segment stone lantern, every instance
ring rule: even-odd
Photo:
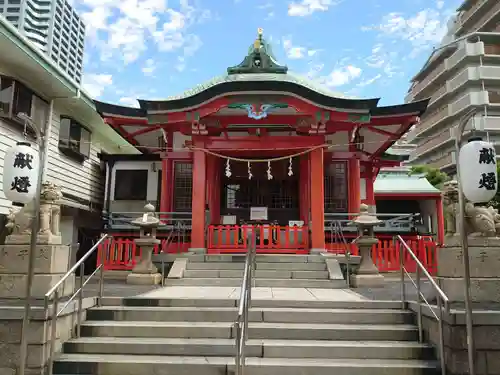
[[[379,242],[374,233],[374,227],[383,223],[383,221],[379,220],[376,216],[368,212],[369,207],[365,204],[360,204],[360,214],[351,222],[358,227],[358,232],[359,236],[355,241],[359,249],[361,260],[357,274],[351,276],[351,285],[355,287],[384,287],[384,277],[380,274],[371,257],[371,251],[373,246]]]
[[[138,264],[133,269],[131,273],[127,277],[127,284],[144,285],[155,285],[161,282],[161,275],[152,261],[152,253],[155,246],[162,242],[156,238],[156,231],[160,221],[154,214],[155,208],[154,206],[148,203],[144,208],[144,214],[130,223],[140,228],[140,234],[139,238],[134,240],[135,244],[141,249],[141,258]]]

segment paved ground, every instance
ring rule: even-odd
[[[346,289],[324,289],[302,288],[257,287],[252,289],[252,299],[261,300],[287,300],[312,301],[316,300],[335,301],[358,301],[366,299],[350,290]],[[216,299],[238,299],[240,295],[240,287],[203,287],[181,286],[170,286],[163,288],[157,289],[144,294],[141,296],[152,298],[183,298]]]
[[[292,299],[309,300],[321,299],[330,300],[343,299],[401,300],[401,285],[399,280],[392,278],[387,278],[385,287],[372,289],[368,288],[344,289],[320,289],[298,288],[254,288],[252,297],[259,299]],[[117,281],[106,281],[104,288],[104,297],[128,297],[142,295],[155,298],[239,298],[240,288],[228,287],[182,287],[140,286],[133,286]],[[98,292],[98,285],[91,282],[85,287],[84,296],[96,296]],[[422,280],[422,292],[426,298],[431,299],[434,294],[430,283]],[[409,280],[406,284],[407,299],[416,300],[416,290]]]

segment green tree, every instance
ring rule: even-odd
[[[438,189],[441,189],[443,184],[448,181],[449,181],[450,177],[445,173],[436,168],[431,167],[424,165],[417,165],[411,167],[410,171],[410,175],[417,174],[424,174],[429,183]]]

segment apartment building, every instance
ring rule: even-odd
[[[106,173],[99,157],[99,153],[139,153],[136,149],[105,123],[95,109],[93,100],[85,93],[79,90],[79,86],[63,71],[15,28],[11,23],[0,17],[0,67],[0,161],[4,159],[5,151],[17,142],[23,140],[24,122],[18,114],[25,113],[32,122],[49,135],[45,140],[48,151],[46,165],[42,166],[46,181],[54,182],[61,187],[63,193],[61,230],[64,244],[75,244],[83,241],[83,236],[91,237],[90,233],[99,233],[100,228]],[[2,223],[13,204],[7,200],[0,186],[0,242],[5,233]],[[34,132],[28,131],[29,142],[35,143]],[[3,164],[0,162],[0,181],[3,176]]]
[[[79,16],[67,0],[0,0],[0,13],[9,21],[29,40],[48,56],[77,83],[81,83],[84,49],[85,27]]]
[[[478,111],[468,124],[466,136],[473,129],[476,134],[488,139],[498,145],[497,153],[500,149],[500,0],[468,0],[461,5],[454,18],[450,20],[448,34],[443,40],[442,46],[430,56],[426,63],[413,79],[406,100],[408,102],[431,98],[427,111],[422,117],[420,123],[408,135],[407,141],[416,146],[411,154],[409,163],[414,165],[425,164],[441,169],[451,174],[455,173],[457,156],[454,151],[454,131],[462,116],[474,108]],[[451,43],[458,38],[457,43]]]

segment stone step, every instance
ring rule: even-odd
[[[256,270],[272,270],[295,271],[323,271],[327,270],[326,263],[324,262],[306,263],[282,262],[273,263],[275,262],[256,262]],[[198,262],[188,261],[186,268],[188,270],[244,270],[244,263],[236,262],[237,263],[225,262]]]
[[[249,314],[249,320],[253,322],[305,323],[352,324],[410,324],[414,322],[413,315],[410,311],[383,309],[362,309],[358,310],[340,309],[322,309],[306,308],[302,309],[286,308],[251,308]],[[101,320],[128,321],[171,321],[216,322],[234,322],[237,317],[237,307],[142,307],[117,306],[115,307],[107,307],[93,308],[87,312],[87,319],[92,321]]]
[[[299,309],[306,308],[329,309],[349,309],[353,310],[372,309],[390,309],[399,311],[404,306],[398,301],[362,300],[335,300],[331,301],[325,300],[292,300],[270,299],[252,299],[252,307],[255,308],[273,307],[278,308],[295,308]],[[133,297],[121,298],[119,303],[113,300],[109,305],[105,302],[112,298],[103,298],[104,305],[109,306],[121,305],[126,306],[174,307],[234,307],[238,306],[238,301],[236,298],[232,299],[221,299],[203,298],[199,299],[183,298],[161,298]]]
[[[255,278],[253,281],[253,287],[262,287],[307,288],[325,288],[329,289],[336,288],[345,288],[346,284],[345,280],[328,280],[306,279],[273,279]],[[184,278],[182,279],[168,279],[164,282],[166,286],[216,286],[237,287],[241,286],[242,281],[241,278]]]
[[[54,374],[129,375],[159,374],[170,375],[217,375],[234,373],[234,356],[228,357],[206,357],[135,355],[71,354],[61,354],[54,363]],[[248,357],[246,363],[246,375],[381,375],[436,375],[437,363],[433,361],[418,360],[356,359],[328,359],[262,358]]]
[[[254,276],[256,278],[290,279],[328,279],[329,275],[328,271],[297,271],[275,270],[262,270],[256,269]],[[243,270],[200,270],[188,269],[184,271],[184,277],[187,278],[243,278]]]
[[[295,340],[248,340],[245,353],[251,357],[278,358],[282,357],[301,358],[338,358],[391,359],[432,359],[433,349],[430,345],[401,341],[309,341]],[[85,337],[71,340],[64,344],[64,353],[106,354],[141,355],[180,356],[232,356],[235,352],[235,339],[186,339],[172,338],[168,339],[160,338],[124,338],[108,337],[92,338]]]
[[[270,339],[281,340],[285,339],[298,340],[312,340],[381,341],[385,340],[398,341],[415,341],[417,337],[417,329],[414,325],[358,324],[332,324],[288,323],[258,323],[250,322],[249,327],[249,339]],[[176,322],[154,321],[147,322],[141,321],[87,321],[82,324],[82,337],[134,337],[141,338],[145,337],[156,338],[235,338],[235,333],[233,327],[233,322],[190,322],[180,321]]]
[[[263,254],[257,254],[255,258],[256,262],[285,263],[324,263],[324,257],[320,255],[285,255]],[[244,263],[245,261],[246,254],[228,254],[206,255],[195,254],[197,255],[190,255],[189,260],[193,262],[235,262]]]

